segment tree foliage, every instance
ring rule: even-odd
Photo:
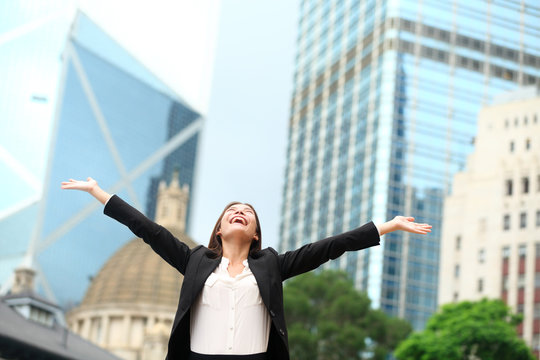
[[[406,338],[411,331],[410,325],[403,320],[389,317],[380,311],[371,309],[369,298],[363,293],[356,290],[345,272],[334,271],[324,271],[317,273],[311,272],[289,280],[284,287],[284,297],[285,315],[288,322],[290,353],[292,359],[303,360],[318,360],[384,359],[397,345],[402,339]]]
[[[428,322],[425,330],[414,334],[400,344],[395,353],[396,357],[400,360],[437,360],[441,359],[452,360],[472,359],[491,360],[525,360],[534,359],[530,350],[516,332],[516,326],[523,320],[520,315],[512,314],[509,309],[502,301],[484,299],[477,302],[464,301],[459,303],[443,305],[440,312],[433,315]]]

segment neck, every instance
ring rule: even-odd
[[[251,243],[241,242],[241,243],[233,241],[222,241],[223,256],[229,259],[229,264],[234,264],[241,263],[248,258]]]

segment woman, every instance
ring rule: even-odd
[[[377,226],[370,222],[354,230],[306,245],[297,250],[279,254],[272,248],[261,249],[261,230],[258,216],[251,205],[237,202],[228,205],[217,220],[208,247],[200,246],[191,249],[177,239],[167,230],[149,219],[115,195],[111,195],[102,190],[94,179],[88,177],[87,181],[70,180],[62,183],[62,188],[79,190],[88,192],[105,205],[104,213],[129,227],[131,231],[151,246],[153,250],[184,276],[179,303],[169,341],[167,359],[209,360],[213,359],[278,360],[289,359],[288,342],[283,309],[282,282],[289,278],[314,269],[328,260],[337,258],[347,251],[359,250],[379,244],[379,237],[389,232],[400,230],[421,234],[430,233],[431,225],[414,223],[411,217],[397,216],[392,220]]]

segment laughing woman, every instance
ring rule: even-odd
[[[189,359],[194,360],[231,359],[246,360],[278,360],[289,359],[287,334],[283,308],[282,281],[314,269],[331,259],[339,257],[346,251],[354,251],[378,245],[381,235],[398,230],[421,234],[426,234],[431,231],[431,225],[415,223],[412,217],[399,216],[378,226],[370,222],[354,230],[306,245],[296,250],[280,254],[271,248],[261,249],[262,237],[260,223],[257,214],[251,205],[238,202],[228,204],[219,217],[211,234],[208,247],[199,246],[192,249],[177,239],[166,229],[147,218],[116,195],[110,195],[100,188],[94,179],[88,177],[87,181],[70,180],[62,183],[62,188],[85,191],[105,205],[104,213],[125,225],[135,234],[151,246],[153,250],[184,276],[178,307],[169,340],[167,360]]]

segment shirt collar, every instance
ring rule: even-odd
[[[223,255],[219,266],[220,270],[227,270],[230,260],[224,256]],[[242,263],[246,269],[249,269],[248,259],[245,259]]]

